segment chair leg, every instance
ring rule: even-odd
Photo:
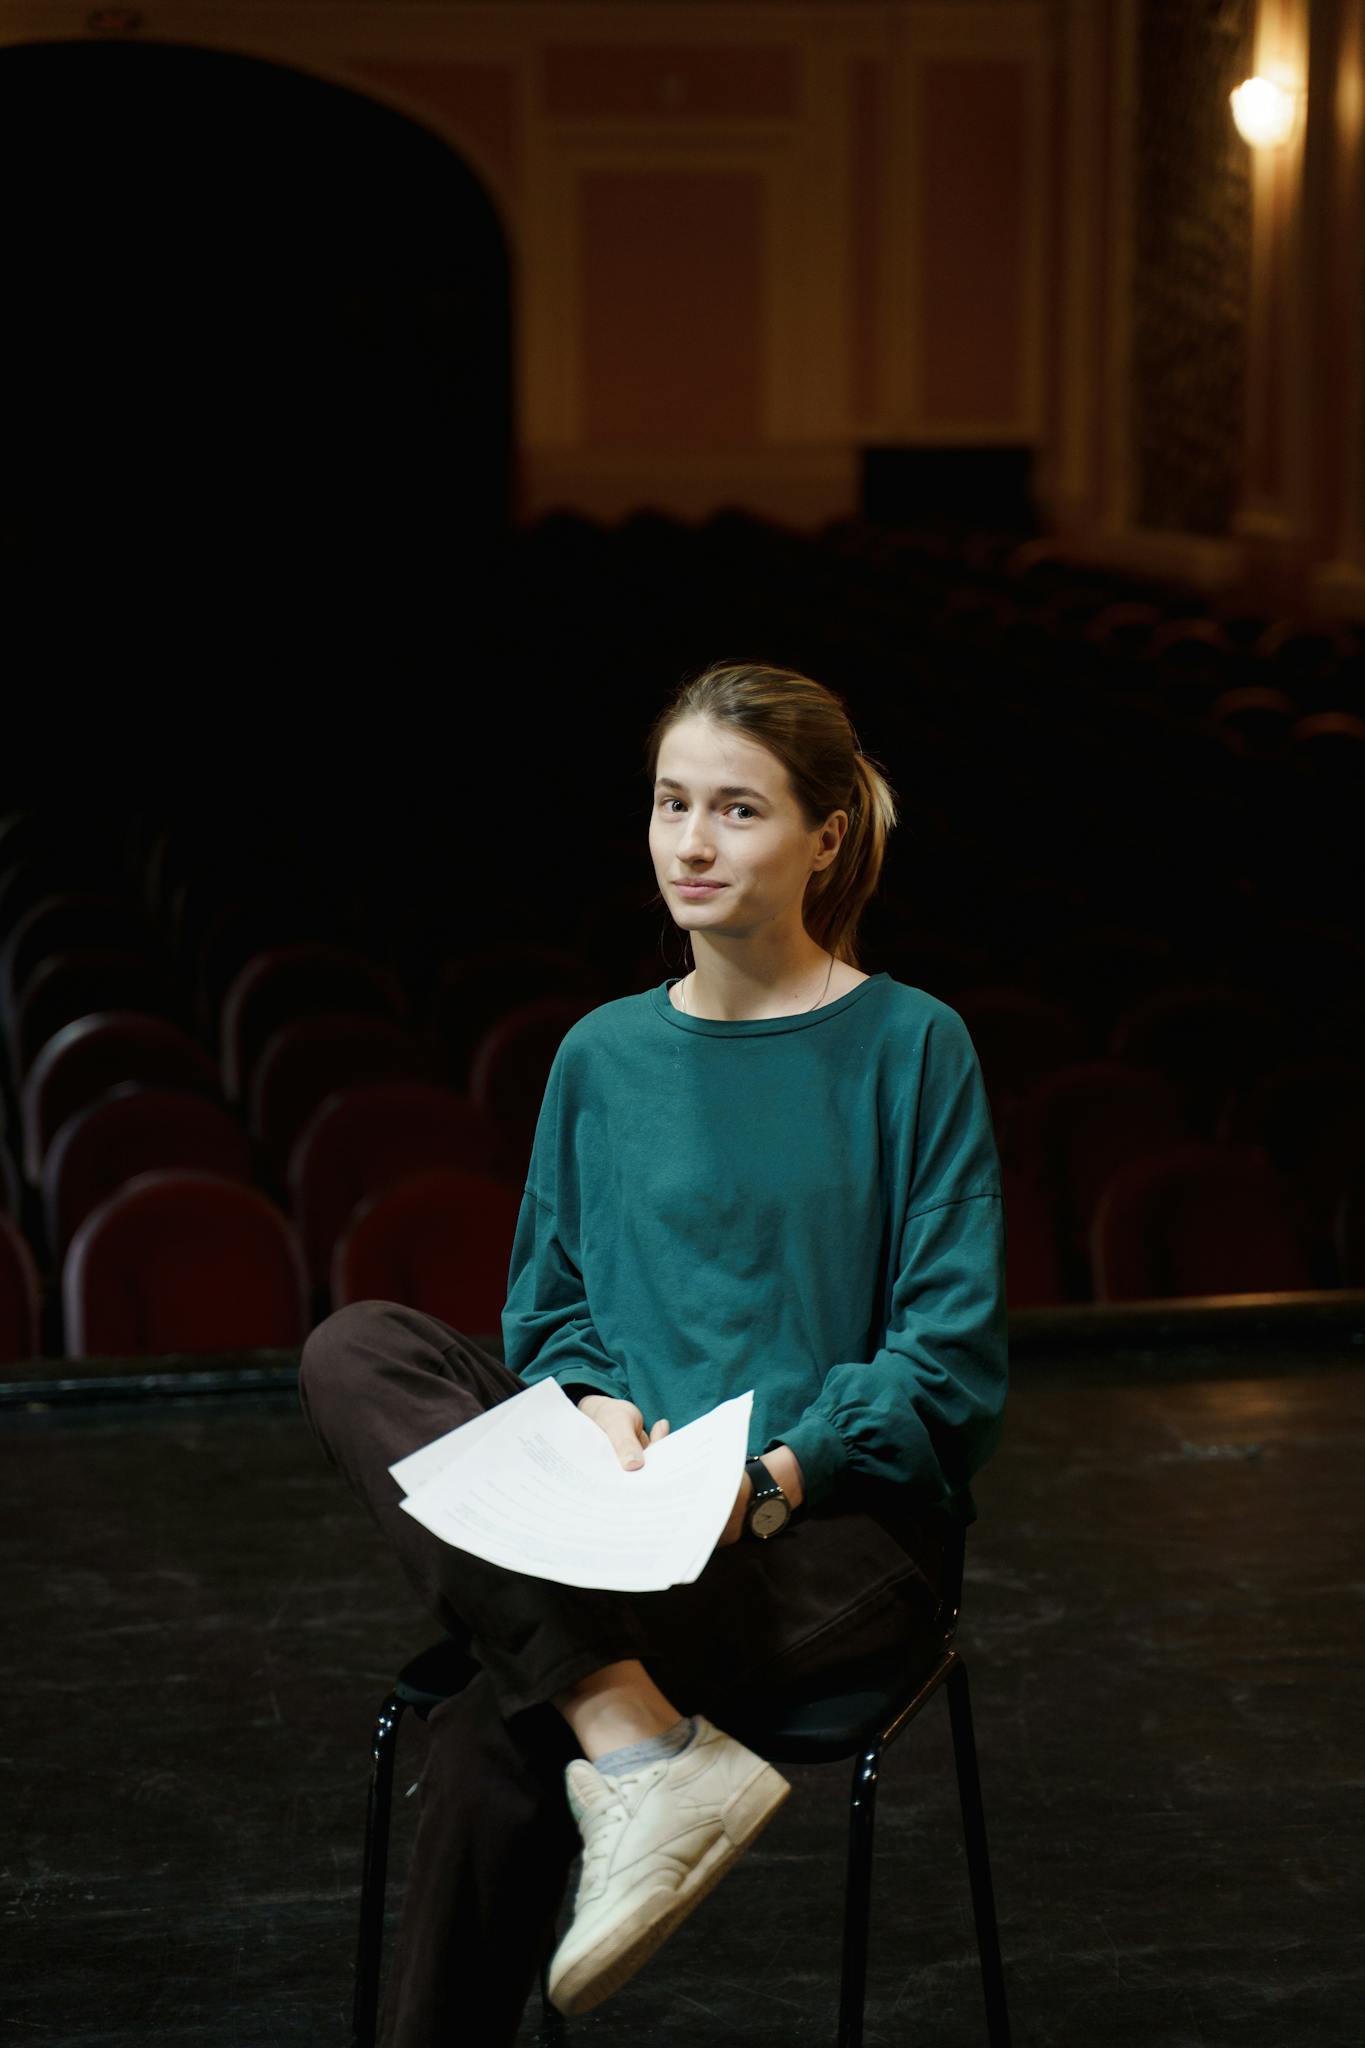
[[[881,1745],[878,1741],[857,1757],[852,1778],[837,2048],[862,2048],[869,1924],[873,1830]]]
[[[352,2048],[374,2048],[377,2033],[380,1969],[384,1925],[387,1860],[396,1736],[406,1704],[395,1694],[390,1694],[379,1711],[373,1735],[363,1862],[352,2028]]]
[[[946,1680],[970,1884],[981,1969],[990,2048],[1010,2048],[1011,2040],[991,1876],[966,1666],[956,1658]]]

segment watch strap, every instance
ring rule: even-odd
[[[791,1517],[791,1505],[779,1483],[763,1462],[761,1456],[757,1455],[745,1461],[745,1470],[750,1479],[753,1491],[745,1517],[745,1525],[747,1533],[753,1533],[753,1517],[756,1509],[769,1500],[780,1499],[788,1509],[786,1519],[778,1528],[784,1528]],[[780,1530],[773,1530],[770,1534],[777,1534]]]
[[[781,1494],[782,1489],[762,1460],[761,1455],[756,1455],[746,1460],[745,1468],[754,1490],[753,1498],[754,1502]]]

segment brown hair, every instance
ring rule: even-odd
[[[684,682],[653,723],[646,744],[646,770],[652,788],[663,738],[674,723],[696,715],[730,727],[769,750],[783,765],[808,829],[820,828],[834,809],[848,812],[848,826],[835,859],[810,877],[803,906],[806,932],[837,959],[858,967],[857,925],[878,884],[888,835],[898,819],[894,794],[879,766],[862,753],[841,696],[795,670],[758,663],[714,664]]]

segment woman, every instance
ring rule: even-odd
[[[663,902],[692,943],[693,969],[650,992],[600,1005],[566,1033],[547,1080],[515,1239],[503,1325],[506,1366],[437,1318],[388,1303],[357,1303],[327,1318],[304,1346],[303,1399],[319,1438],[393,1541],[412,1581],[482,1667],[467,1688],[435,1711],[389,2022],[394,2048],[459,2038],[510,2044],[577,1853],[584,1859],[572,1920],[550,1964],[550,1995],[565,2012],[585,2011],[626,1980],[731,1865],[789,1792],[785,1780],[729,1733],[771,1693],[912,1647],[934,1619],[945,1517],[975,1519],[969,1482],[998,1440],[1006,1380],[1003,1225],[997,1155],[978,1064],[963,1021],[929,994],[857,967],[856,923],[877,882],[895,803],[833,692],[790,669],[717,665],[683,686],[649,734],[650,851]],[[513,1574],[445,1545],[400,1510],[389,1463],[544,1376],[554,1376],[633,1469],[663,1432],[752,1387],[751,1453],[715,1552],[695,1582],[646,1595],[583,1591]]]

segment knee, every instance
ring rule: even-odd
[[[376,1300],[352,1302],[326,1316],[308,1335],[302,1347],[299,1370],[300,1391],[306,1408],[313,1415],[330,1403],[351,1396],[372,1380],[375,1368],[386,1352],[386,1334],[391,1330],[394,1317],[403,1314],[398,1304]]]

